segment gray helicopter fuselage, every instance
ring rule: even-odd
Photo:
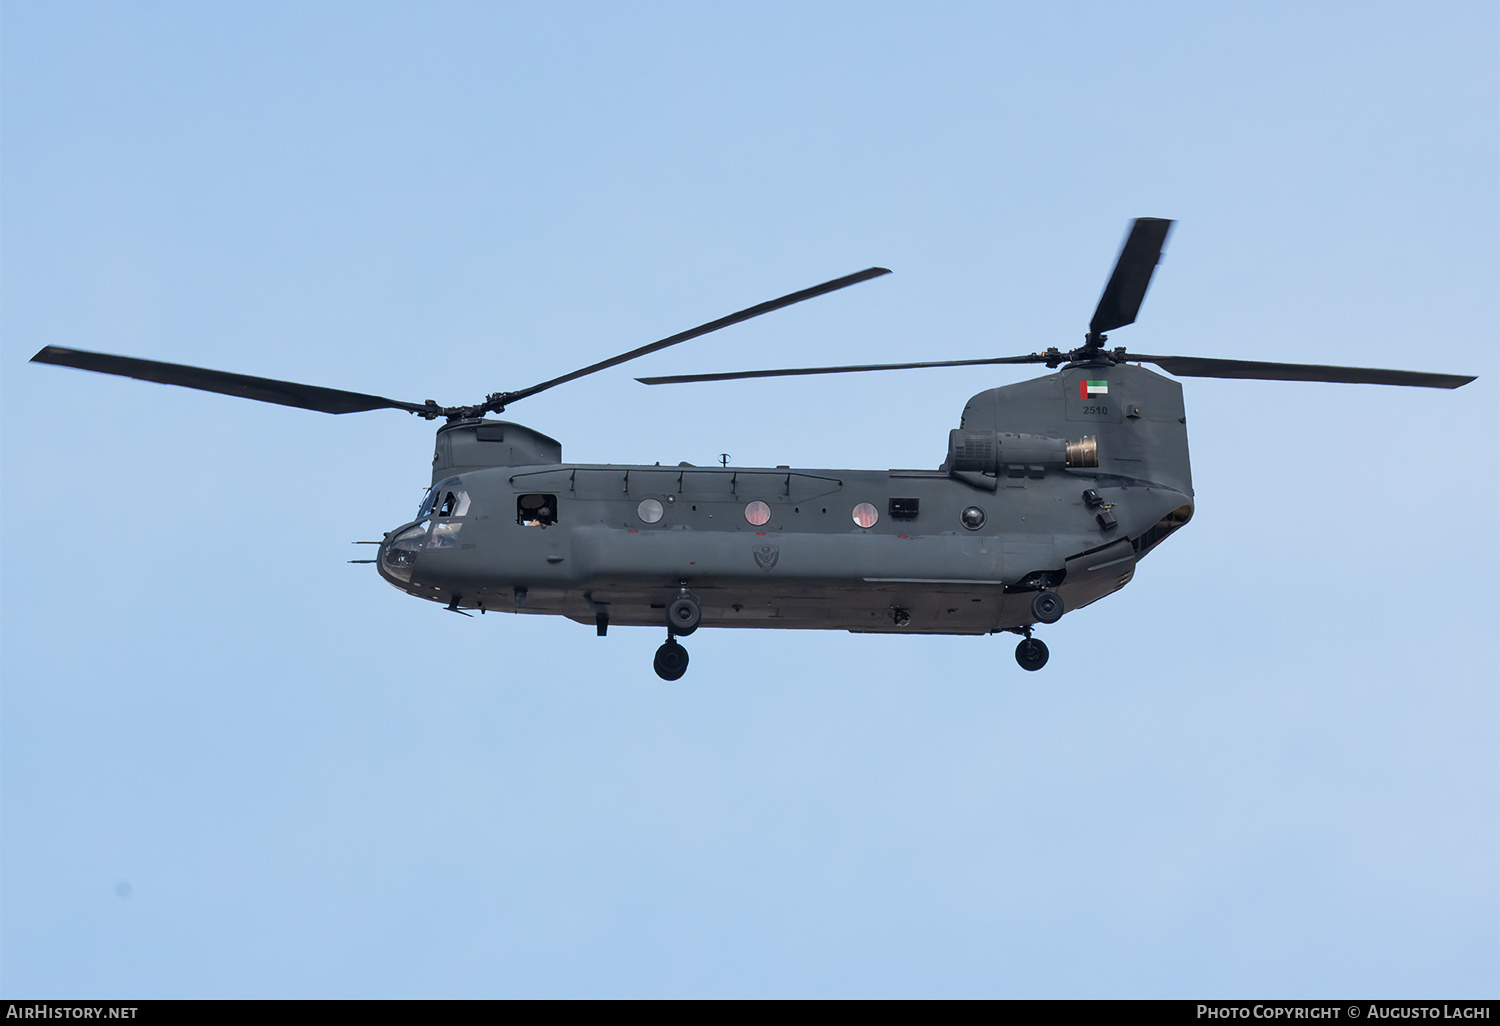
[[[678,681],[689,666],[687,650],[675,640],[703,626],[767,627],[937,634],[1021,633],[1015,660],[1030,672],[1048,663],[1048,648],[1031,630],[1108,595],[1131,581],[1137,561],[1193,516],[1193,496],[1181,386],[1140,366],[1146,362],[1177,376],[1459,388],[1473,376],[1370,368],[1131,353],[1122,346],[1106,351],[1107,333],[1134,323],[1173,225],[1170,219],[1134,219],[1080,347],[976,359],[770,369],[637,378],[648,385],[925,368],[1044,364],[1056,373],[973,395],[938,469],[874,471],[563,463],[561,443],[522,425],[484,418],[538,393],[783,308],[891,273],[875,266],[758,304],[521,389],[492,392],[473,405],[446,406],[119,355],[46,345],[31,360],[334,414],[393,408],[446,424],[437,431],[431,486],[415,519],[385,536],[373,562],[389,584],[457,613],[500,611],[545,613],[593,623],[602,636],[612,624],[666,627],[668,635],[652,661],[658,677]]]
[[[984,391],[970,399],[942,467],[932,470],[863,470],[563,464],[560,443],[521,425],[493,420],[458,421],[439,428],[431,489],[416,520],[388,534],[376,561],[383,578],[402,590],[452,609],[556,614],[585,623],[666,627],[666,606],[684,593],[701,605],[702,626],[825,629],[895,633],[978,634],[1025,627],[1035,621],[1030,601],[1042,589],[1057,593],[1072,611],[1128,584],[1138,558],[1192,515],[1192,492],[1180,385],[1147,369],[1123,365],[1070,366],[1049,376]]]

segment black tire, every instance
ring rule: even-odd
[[[701,618],[701,609],[698,603],[691,598],[681,597],[670,603],[667,613],[667,625],[670,631],[677,636],[685,637],[693,633],[699,625]]]
[[[658,648],[653,662],[654,670],[661,679],[668,681],[676,681],[685,674],[689,661],[687,649],[674,641],[669,640]]]
[[[1046,624],[1056,623],[1062,616],[1064,612],[1064,605],[1062,599],[1056,594],[1049,591],[1042,591],[1035,596],[1031,605],[1031,612],[1036,621]]]
[[[1018,663],[1022,668],[1028,671],[1035,671],[1040,669],[1047,663],[1049,656],[1048,648],[1041,640],[1034,638],[1029,638],[1021,640],[1016,649],[1015,656]]]

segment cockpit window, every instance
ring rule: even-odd
[[[383,558],[385,568],[388,573],[403,581],[409,582],[413,574],[416,559],[424,543],[427,524],[419,523],[406,529],[385,546]]]
[[[470,501],[468,494],[463,490],[446,490],[442,492],[437,511],[437,515],[441,517],[461,517],[466,515]]]
[[[525,526],[546,527],[556,524],[558,520],[556,496],[551,494],[524,494],[517,497],[517,522]]]
[[[434,515],[441,517],[461,517],[467,514],[470,500],[466,490],[461,487],[462,479],[457,476],[437,482],[427,491],[418,510],[417,519],[422,519]]]
[[[431,486],[424,496],[416,516],[418,520],[434,515],[445,517],[466,516],[469,500],[466,492],[462,487],[462,477],[454,476],[437,482]]]

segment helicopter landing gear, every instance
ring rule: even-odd
[[[1046,645],[1039,639],[1025,637],[1017,646],[1015,653],[1016,660],[1021,667],[1028,671],[1035,671],[1041,669],[1049,659],[1049,651]]]
[[[1064,613],[1064,605],[1062,599],[1055,593],[1048,591],[1042,591],[1035,596],[1031,605],[1031,611],[1036,620],[1042,623],[1049,624],[1057,622]]]
[[[701,606],[691,597],[684,595],[671,602],[667,612],[667,623],[669,631],[678,636],[688,636],[696,630],[701,619]]]
[[[660,678],[667,681],[676,681],[684,675],[689,662],[688,651],[673,638],[669,636],[668,640],[659,647],[655,655],[653,665],[655,671]]]
[[[670,603],[667,609],[667,640],[657,650],[653,664],[655,671],[660,678],[667,681],[676,681],[685,674],[689,661],[687,650],[675,639],[692,634],[700,624],[702,612],[700,604],[687,588],[684,580],[678,597]]]

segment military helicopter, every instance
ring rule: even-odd
[[[636,379],[647,386],[777,376],[987,365],[1044,364],[1053,374],[980,392],[969,400],[937,469],[868,470],[564,464],[560,442],[528,427],[487,416],[545,390],[781,308],[890,273],[877,266],[775,299],[520,390],[492,393],[476,405],[448,407],[154,361],[47,346],[33,360],[335,414],[392,408],[444,423],[437,429],[431,483],[414,518],[384,535],[372,562],[388,584],[456,614],[503,612],[563,615],[606,634],[610,625],[665,628],[653,669],[666,681],[683,677],[689,656],[679,641],[702,626],[969,635],[1011,632],[1021,636],[1014,655],[1022,669],[1039,670],[1050,654],[1033,630],[1125,587],[1142,557],[1191,520],[1194,506],[1181,385],[1139,365],[1151,364],[1177,376],[1362,383],[1457,388],[1474,377],[1377,369],[1138,354],[1105,347],[1108,332],[1134,322],[1174,222],[1142,217],[1133,222],[1083,340],[1076,349],[969,360],[778,369]]]

